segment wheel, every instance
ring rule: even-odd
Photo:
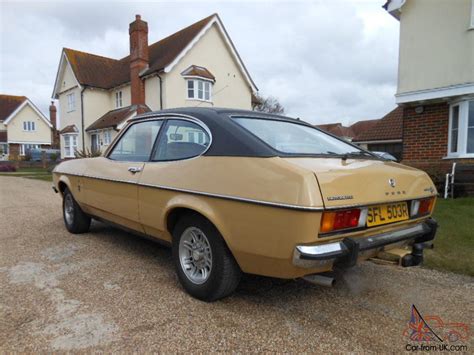
[[[88,232],[90,227],[91,222],[91,218],[85,214],[75,200],[71,192],[66,188],[64,192],[63,199],[63,216],[64,220],[67,230],[71,233],[77,234],[84,233]]]
[[[214,301],[230,295],[235,289],[240,281],[241,271],[238,265],[217,229],[207,220],[201,216],[189,214],[182,217],[178,222],[173,232],[173,242],[172,246],[173,258],[180,282],[186,291],[195,298],[208,302]]]

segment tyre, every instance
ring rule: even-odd
[[[66,228],[71,233],[77,234],[84,233],[88,232],[90,227],[91,222],[91,218],[85,214],[75,200],[71,192],[66,188],[63,195],[63,216]]]
[[[173,240],[172,249],[174,262],[180,282],[185,290],[193,297],[208,302],[214,301],[225,297],[234,292],[241,278],[241,271],[238,265],[217,229],[207,220],[198,215],[191,214],[181,217],[173,231]]]

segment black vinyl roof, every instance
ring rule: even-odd
[[[172,117],[182,115],[190,116],[200,120],[207,126],[212,135],[212,143],[210,147],[204,155],[209,156],[237,156],[260,157],[273,157],[282,155],[230,118],[232,117],[242,117],[278,120],[300,124],[314,128],[314,126],[299,120],[277,115],[247,110],[243,110],[224,108],[194,108],[183,108],[169,109],[147,113],[135,117],[132,121],[138,121],[151,118],[155,116],[159,117],[168,116]]]

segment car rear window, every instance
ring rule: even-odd
[[[346,143],[314,128],[302,124],[285,121],[266,119],[235,117],[233,120],[276,150],[283,153],[298,155],[333,155],[331,154],[341,155],[351,153],[364,152],[351,145]]]

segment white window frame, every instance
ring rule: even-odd
[[[200,78],[186,78],[186,83],[185,87],[186,91],[186,96],[185,96],[187,100],[192,100],[208,102],[212,102],[212,95],[213,81],[208,79]],[[193,97],[189,96],[188,82],[193,81]],[[206,99],[206,94],[207,92],[210,98]],[[199,98],[199,91],[202,95],[202,98]],[[202,89],[198,88],[201,86]]]
[[[111,130],[106,130],[104,131],[103,132],[103,145],[107,146],[110,145],[111,141],[112,141],[111,136]]]
[[[450,159],[453,158],[474,158],[474,152],[470,153],[467,153],[468,126],[469,122],[469,102],[474,102],[474,97],[461,101],[457,101],[452,103],[449,108],[449,115],[448,138],[448,145],[447,154],[446,158]],[[457,152],[451,152],[452,130],[453,110],[455,106],[459,106],[458,137]]]
[[[20,144],[20,156],[25,156],[28,149],[39,149],[42,147],[38,144]]]
[[[76,107],[75,102],[75,93],[73,92],[69,94],[67,94],[67,108],[68,106],[67,112],[71,112],[75,111]]]
[[[72,134],[65,134],[63,135],[64,143],[64,157],[70,158],[74,158],[75,156],[75,152],[77,148],[78,136],[78,134],[74,134],[70,133]]]
[[[115,106],[116,108],[120,108],[123,107],[123,94],[121,90],[115,92]]]
[[[36,122],[32,121],[23,121],[23,131],[26,132],[35,132],[36,130]]]

